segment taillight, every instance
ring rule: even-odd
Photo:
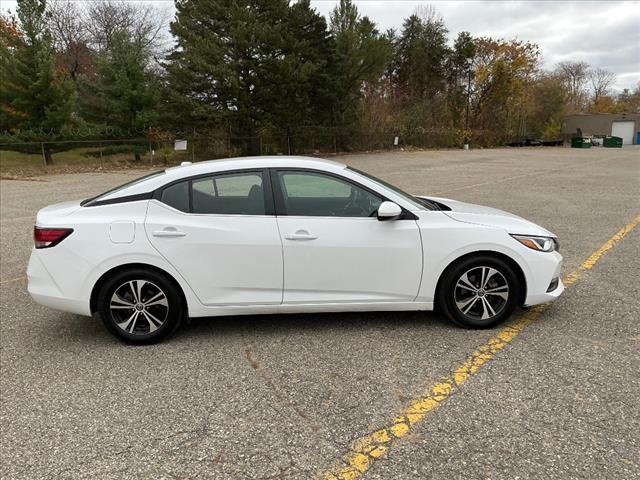
[[[63,240],[73,232],[73,229],[69,228],[45,228],[34,226],[34,241],[36,249],[47,248],[55,246]]]

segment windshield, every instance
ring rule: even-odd
[[[413,205],[421,209],[436,210],[440,209],[435,203],[428,200],[416,197],[387,182],[372,175],[352,167],[347,167],[347,169],[357,173],[387,189],[392,191]]]
[[[143,176],[116,187],[112,189],[93,197],[86,199],[81,202],[81,207],[89,204],[92,202],[97,201],[106,196],[117,192],[125,188],[132,186],[141,182],[160,175],[166,173],[163,169],[162,171],[154,172]]]

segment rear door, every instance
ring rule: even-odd
[[[280,304],[282,299],[283,276],[282,271],[282,247],[274,212],[270,184],[266,180],[268,173],[262,170],[245,170],[216,174],[178,181],[160,190],[150,202],[146,219],[146,233],[152,244],[184,277],[204,305],[217,305]]]
[[[345,178],[319,171],[279,169],[271,173],[278,214],[277,220],[282,239],[284,255],[284,304],[331,303],[412,302],[417,295],[422,275],[422,247],[420,234],[415,220],[409,218],[389,221],[378,221],[376,212],[384,197]]]

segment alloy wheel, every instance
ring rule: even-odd
[[[475,266],[462,274],[455,284],[454,299],[457,307],[462,314],[474,320],[490,320],[500,313],[507,303],[509,298],[509,285],[504,275],[497,269],[487,266]]]
[[[136,335],[144,335],[152,333],[162,326],[166,321],[169,311],[169,305],[167,296],[163,290],[155,284],[147,280],[138,279],[128,281],[116,288],[111,298],[109,306],[110,313],[116,325],[125,332]]]

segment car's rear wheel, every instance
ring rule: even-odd
[[[184,309],[181,295],[171,280],[161,273],[152,270],[140,269],[132,269],[117,273],[104,283],[98,297],[98,309],[103,322],[108,330],[115,335],[128,343],[145,344],[159,341],[175,331],[181,321]]]
[[[478,256],[465,259],[455,264],[445,272],[439,291],[439,304],[448,318],[461,325],[468,328],[490,328],[506,320],[513,312],[520,297],[521,286],[517,274],[508,263],[499,258],[490,256]]]

